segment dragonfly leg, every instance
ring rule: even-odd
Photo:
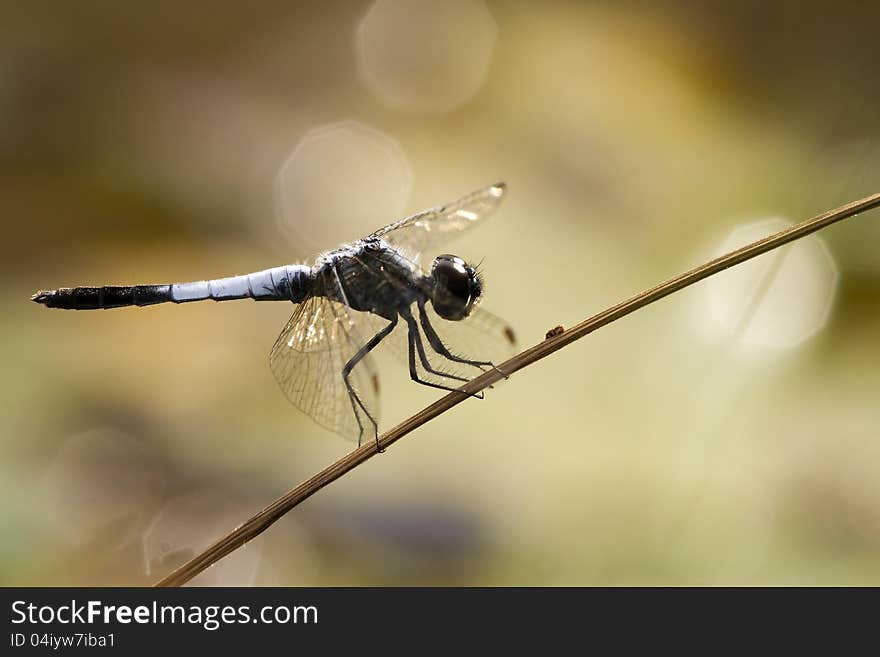
[[[426,372],[440,377],[465,383],[469,382],[471,379],[439,370],[433,367],[427,357],[421,337],[416,328],[414,340],[419,360]]]
[[[439,370],[432,366],[427,357],[421,337],[417,327],[414,322],[410,325],[408,320],[408,328],[414,330],[414,341],[419,360],[426,371],[431,374],[441,377],[462,382],[469,382],[471,379]]]
[[[410,376],[413,381],[426,386],[449,391],[460,391],[456,388],[421,379],[418,375],[415,358],[418,351],[419,359],[427,371],[433,374],[467,382],[468,379],[440,372],[430,366],[426,356],[417,323],[410,312],[401,313],[407,323],[408,333],[408,349]],[[483,399],[483,393],[463,393],[472,397]]]
[[[484,371],[484,367],[488,367],[493,369],[500,373],[506,379],[510,377],[500,370],[490,361],[480,361],[463,358],[451,353],[443,343],[431,324],[425,309],[424,302],[420,300],[418,303],[420,322],[430,345],[435,352],[444,357],[454,362],[458,362],[472,366]]]
[[[349,376],[354,367],[394,329],[398,321],[396,315],[385,328],[381,330],[356,352],[343,368],[342,375],[360,428],[359,447],[362,441],[363,427],[356,406],[362,410],[373,426],[376,443],[377,452],[384,452],[379,448],[378,435],[378,424],[371,412],[367,409],[350,382]]]
[[[362,444],[362,440],[364,432],[364,428],[360,418],[360,415],[358,411],[358,405],[355,401],[355,398],[351,390],[347,385],[348,396],[349,394],[349,400],[359,428],[358,443],[359,448]]]

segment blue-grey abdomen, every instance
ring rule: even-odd
[[[260,301],[290,301],[296,303],[302,302],[311,294],[314,281],[314,276],[310,267],[303,265],[286,265],[249,274],[204,281],[158,285],[109,286],[63,288],[35,293],[31,300],[53,308],[81,310],[92,309],[106,309],[130,306],[142,306],[168,302],[181,303],[211,299],[217,301],[250,298]]]
[[[236,299],[251,298],[259,301],[268,300],[286,300],[298,303],[304,300],[311,292],[312,273],[311,268],[303,265],[286,265],[249,274],[205,281],[173,284],[170,289],[171,301],[179,303],[209,299],[219,301]]]

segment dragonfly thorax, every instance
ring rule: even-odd
[[[317,284],[315,293],[340,302],[354,310],[373,313],[391,319],[404,307],[408,307],[419,298],[426,300],[430,298],[430,283],[415,264],[380,240],[368,240],[344,246],[321,257],[316,263],[315,269]]]

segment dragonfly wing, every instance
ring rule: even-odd
[[[357,441],[372,435],[373,425],[360,408],[354,408],[343,378],[342,371],[348,361],[355,355],[371,336],[364,338],[356,314],[343,304],[323,297],[314,296],[299,305],[274,344],[270,356],[270,367],[283,392],[293,404],[323,426],[350,440]],[[378,421],[379,382],[377,372],[370,356],[366,355],[350,373],[349,379],[362,403],[374,419]]]
[[[379,238],[404,249],[410,256],[414,257],[452,238],[481,223],[500,203],[506,191],[506,186],[502,183],[497,183],[445,205],[420,212],[389,225],[373,233],[369,238]]]

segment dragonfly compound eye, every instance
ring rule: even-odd
[[[437,313],[444,319],[456,321],[467,317],[473,305],[481,294],[482,286],[474,268],[467,265],[463,259],[453,255],[444,254],[435,259],[432,267],[433,289],[432,305]]]

